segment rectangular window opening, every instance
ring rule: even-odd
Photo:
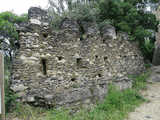
[[[46,59],[42,59],[41,61],[42,65],[42,70],[44,75],[47,75],[47,63],[46,65],[47,60]]]

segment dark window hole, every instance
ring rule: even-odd
[[[76,78],[72,78],[71,80],[72,82],[76,81]]]
[[[60,61],[64,58],[62,56],[58,56],[58,60]]]
[[[105,88],[105,85],[101,84],[99,85],[101,88]]]
[[[82,61],[82,58],[77,58],[77,64],[78,66],[81,65]]]
[[[21,30],[16,30],[19,35],[20,31]]]
[[[95,55],[96,60],[98,57],[98,55]]]
[[[98,77],[102,77],[102,74],[98,74]]]
[[[43,37],[46,38],[48,37],[48,34],[47,33],[43,33]]]
[[[18,42],[16,42],[15,45],[18,50],[20,47],[20,43]]]
[[[138,57],[138,55],[133,55],[136,57]]]
[[[45,59],[43,59],[41,60],[43,73],[45,75],[47,75],[47,63],[46,65],[47,60]]]
[[[104,57],[104,61],[106,61],[108,58],[109,57]]]

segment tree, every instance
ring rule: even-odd
[[[131,40],[135,40],[139,42],[140,47],[145,57],[151,60],[152,59],[155,39],[155,35],[153,38],[153,32],[154,34],[157,30],[157,27],[159,23],[160,22],[156,20],[156,16],[150,12],[145,11],[146,6],[148,2],[156,3],[159,0],[150,0],[152,1],[144,0],[101,0],[99,4],[100,13],[100,17],[101,21],[106,21],[104,20],[110,19],[114,22],[111,23],[117,28],[117,31],[123,31],[128,33],[131,39]],[[146,41],[147,38],[147,43]]]
[[[12,59],[12,55],[16,48],[15,42],[16,44],[18,41],[18,31],[17,33],[16,28],[14,24],[17,24],[27,21],[27,17],[26,15],[18,16],[10,12],[2,12],[4,13],[0,13],[0,37],[1,35],[0,42],[0,49],[4,51],[5,55],[9,57],[11,61]]]

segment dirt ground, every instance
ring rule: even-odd
[[[160,120],[160,83],[152,83],[151,85],[151,83],[147,85],[147,90],[142,92],[142,95],[149,101],[147,102],[146,102],[137,108],[136,108],[134,112],[129,113],[129,116],[127,120]]]

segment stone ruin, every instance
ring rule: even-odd
[[[80,22],[81,24],[74,20],[66,18],[61,22],[60,30],[56,30],[50,27],[49,25],[47,12],[38,8],[33,7],[29,9],[28,15],[30,16],[27,24],[19,27],[17,29],[19,33],[19,48],[15,56],[13,64],[13,69],[11,83],[11,89],[17,94],[18,98],[21,102],[30,103],[37,106],[47,106],[51,107],[68,106],[80,106],[94,103],[98,101],[102,101],[107,94],[108,84],[112,83],[118,86],[122,89],[128,88],[132,86],[132,80],[127,75],[140,74],[144,69],[144,63],[142,55],[136,43],[128,41],[129,39],[126,33],[117,33],[114,27],[110,25],[104,25],[100,31],[95,23]]]

